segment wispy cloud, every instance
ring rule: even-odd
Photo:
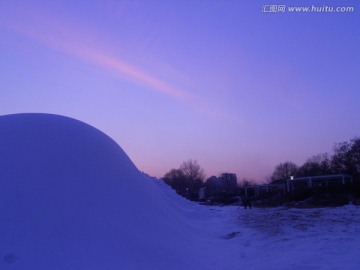
[[[143,70],[136,67],[128,64],[123,61],[105,53],[87,48],[87,49],[82,48],[81,50],[76,50],[70,51],[75,55],[84,58],[84,59],[114,71],[120,75],[126,76],[126,77],[139,84],[149,87],[166,95],[181,99],[188,100],[195,98],[193,95],[178,88],[160,79],[159,79]]]
[[[110,53],[96,46],[96,40],[74,30],[75,28],[63,22],[41,12],[31,11],[32,16],[25,18],[17,14],[16,19],[3,17],[0,21],[0,26],[12,30],[40,43],[50,48],[84,60],[96,66],[110,70],[123,79],[128,80],[136,84],[144,86],[146,89],[154,91],[179,100],[192,103],[197,99],[195,95],[178,87],[135,65],[133,65]]]

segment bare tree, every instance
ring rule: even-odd
[[[331,168],[330,159],[326,153],[324,154],[320,154],[313,156],[306,161],[302,166],[298,168],[297,175],[302,177],[306,176],[323,175],[330,174],[331,172]]]
[[[186,190],[188,186],[188,183],[186,178],[182,171],[179,169],[172,169],[167,173],[165,174],[164,178],[163,178],[165,182],[179,193],[179,194],[184,195],[186,194]]]
[[[335,144],[334,149],[334,154],[331,161],[331,166],[334,173],[346,173],[352,175],[353,177],[360,178],[360,138],[356,137],[348,142],[344,142]]]
[[[167,173],[165,175],[163,179],[169,185],[174,189],[181,195],[192,200],[197,200],[198,196],[199,189],[204,185],[203,181],[205,177],[204,171],[197,162],[198,161],[189,160],[182,163],[179,169],[172,169]]]
[[[292,176],[295,176],[297,172],[298,168],[298,166],[292,162],[288,161],[287,162],[281,163],[275,167],[275,169],[271,177],[272,182],[273,181],[283,179],[288,179]]]
[[[239,183],[239,187],[243,188],[247,186],[256,185],[256,181],[253,179],[243,178]]]
[[[203,181],[205,178],[204,170],[200,167],[196,160],[192,161],[194,160],[191,159],[187,161],[185,161],[181,164],[180,169],[187,178],[188,180],[192,181],[199,180]]]

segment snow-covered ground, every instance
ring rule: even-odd
[[[357,269],[360,262],[357,249],[360,245],[359,222],[360,208],[353,206],[335,208],[305,209],[270,208],[245,210],[238,207],[206,207],[185,200],[163,183],[141,174],[122,149],[110,138],[95,128],[73,119],[48,114],[20,114],[0,117],[0,269],[13,270],[34,270],[161,269]]]
[[[228,238],[227,243],[222,243],[223,246],[230,249],[232,255],[237,258],[229,259],[228,269],[240,265],[248,269],[358,269],[360,264],[360,258],[357,251],[360,246],[360,207],[350,205],[345,207],[331,208],[297,209],[285,208],[254,208],[250,210],[234,207],[212,208],[225,224],[233,224],[232,228],[227,228]]]

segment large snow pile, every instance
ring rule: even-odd
[[[171,265],[175,265],[180,269],[201,267],[202,263],[198,258],[202,252],[198,245],[200,236],[196,232],[197,226],[190,224],[191,217],[194,213],[188,209],[189,203],[183,200],[172,200],[167,197],[173,194],[165,191],[154,181],[140,173],[122,149],[110,138],[95,128],[76,120],[60,116],[44,114],[17,114],[17,115],[0,116],[0,269],[77,269],[166,269]]]
[[[236,207],[202,207],[182,199],[160,181],[155,181],[141,174],[120,147],[110,138],[94,128],[79,121],[60,116],[41,114],[20,114],[0,117],[0,270],[82,270],[135,269],[274,269],[358,269],[360,262],[358,251],[360,244],[360,207],[350,206],[335,208],[305,209],[271,208],[246,210]]]

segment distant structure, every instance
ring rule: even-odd
[[[338,187],[349,183],[350,185],[353,181],[351,175],[341,174],[334,174],[336,175],[331,175],[313,176],[297,178],[289,179],[283,185],[283,189],[285,189],[287,193],[288,192],[292,192],[297,190],[301,190],[310,189],[318,187]]]
[[[206,197],[206,187],[204,186],[205,187],[201,187],[199,190],[199,198],[197,199],[201,200],[204,200]]]
[[[224,190],[223,191],[228,194],[233,194],[236,192],[237,186],[237,179],[236,174],[232,173],[223,173],[220,178],[223,183]]]
[[[220,179],[215,176],[212,176],[208,178],[205,183],[206,191],[206,196],[211,196],[209,197],[215,196],[221,193],[223,188],[222,189],[222,184],[220,181]]]
[[[346,174],[336,174],[332,175],[310,176],[307,177],[293,178],[281,180],[276,180],[270,184],[258,185],[253,185],[245,186],[245,196],[251,196],[258,197],[265,194],[270,193],[276,193],[291,194],[295,192],[299,192],[304,191],[310,189],[322,187],[340,187],[348,184],[352,184],[353,180],[351,176]]]
[[[227,195],[234,194],[237,192],[237,179],[236,174],[230,173],[223,173],[220,177],[212,176],[206,180],[205,184],[206,188],[206,195],[209,196]]]

